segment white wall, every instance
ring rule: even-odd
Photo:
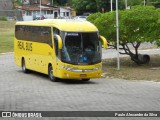
[[[71,13],[70,9],[60,8],[60,17],[63,17],[67,16],[67,12],[69,12],[69,17],[71,14]]]
[[[33,20],[33,16],[23,16],[23,20],[26,21],[32,21]]]
[[[47,13],[46,9],[44,12],[42,9],[41,14],[42,15],[46,18],[48,19],[52,19],[56,18],[55,15],[55,13],[57,13],[57,17],[68,17],[66,16],[70,17],[71,15],[71,10],[70,9],[60,8],[60,14],[59,12],[58,14],[59,10],[55,10],[51,13]],[[28,21],[32,20],[36,17],[40,16],[40,12],[38,11],[32,11],[31,14],[27,15],[27,10],[23,15],[23,19],[24,21]]]

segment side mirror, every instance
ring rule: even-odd
[[[101,41],[102,39],[103,44],[103,48],[107,49],[106,48],[108,47],[107,44],[108,43],[106,39],[102,36],[100,36]]]
[[[62,49],[62,40],[60,36],[59,35],[55,35],[58,41],[58,49]]]

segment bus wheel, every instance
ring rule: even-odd
[[[53,76],[53,69],[51,65],[50,65],[48,69],[48,76],[51,81],[56,82],[58,81],[56,77]]]
[[[91,79],[81,79],[84,81],[89,81]]]
[[[26,60],[22,59],[22,71],[25,73],[29,72],[28,71],[28,69],[26,67],[25,61]]]

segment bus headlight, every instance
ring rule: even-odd
[[[71,67],[63,66],[60,67],[65,70],[70,71],[74,68]]]
[[[61,66],[62,69],[73,72],[92,72],[100,70],[102,67],[100,66],[90,69],[81,69],[70,67],[65,66]]]

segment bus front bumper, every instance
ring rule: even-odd
[[[80,79],[95,78],[100,78],[101,76],[102,70],[98,70],[93,72],[86,72],[88,71],[84,72],[86,71],[82,72],[75,72],[64,70],[61,72],[60,78],[69,79]]]

